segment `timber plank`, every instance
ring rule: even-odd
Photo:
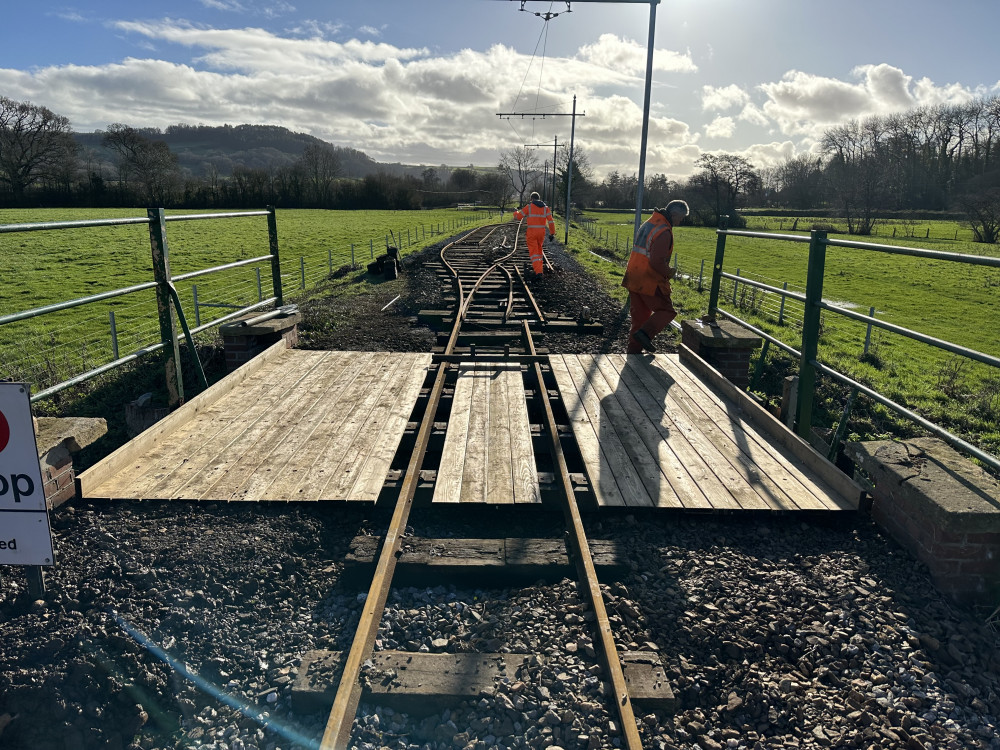
[[[822,500],[828,508],[841,510],[856,509],[863,490],[853,480],[830,463],[803,440],[793,433],[744,393],[719,375],[721,390],[718,394],[706,380],[707,374],[694,372],[678,360],[670,360],[670,366],[676,366],[677,371],[691,382],[708,401],[729,415],[735,411],[739,415],[747,433],[761,449],[767,452],[809,491]]]
[[[367,458],[379,440],[381,431],[393,409],[394,404],[406,379],[416,363],[413,359],[397,356],[397,367],[392,372],[383,382],[379,397],[367,412],[359,415],[352,439],[344,443],[340,452],[341,458],[335,471],[329,473],[327,482],[319,494],[319,498],[337,500],[356,500],[352,493],[355,481]]]
[[[611,476],[617,485],[627,506],[652,506],[656,504],[650,495],[630,456],[614,426],[593,385],[589,381],[581,365],[574,355],[561,355],[561,359],[579,395],[581,404],[594,428],[605,462],[595,468],[599,473]]]
[[[511,395],[510,404],[512,468],[512,477],[515,503],[537,503],[541,502],[537,471],[532,443],[531,432],[521,369],[510,370],[508,386]]]
[[[767,509],[771,506],[753,488],[722,452],[713,440],[718,429],[711,422],[692,418],[683,405],[685,398],[682,386],[678,385],[669,377],[661,377],[665,373],[651,365],[647,358],[633,356],[625,358],[625,366],[633,369],[649,390],[659,399],[666,398],[666,410],[677,429],[683,432],[691,444],[720,481],[724,484],[735,499],[740,509],[749,510]]]
[[[205,473],[211,466],[224,462],[224,458],[238,441],[274,408],[296,389],[298,383],[318,366],[325,357],[321,356],[312,356],[293,369],[290,376],[282,381],[280,386],[269,391],[256,403],[244,412],[240,420],[233,420],[208,440],[201,441],[200,449],[169,475],[165,477],[152,488],[150,496],[162,498],[177,498],[189,482],[205,478]],[[324,351],[315,355],[326,355]]]
[[[572,426],[577,445],[583,458],[595,495],[600,505],[619,506],[627,504],[613,476],[602,470],[607,464],[596,429],[585,408],[580,394],[560,355],[550,356],[549,364],[556,378],[564,405]]]
[[[461,502],[484,502],[486,495],[486,472],[490,447],[488,443],[489,403],[489,371],[485,369],[485,365],[474,365],[472,372],[473,381],[469,423],[463,468],[462,486],[460,498]]]
[[[687,398],[684,407],[693,419],[704,419],[718,428],[718,433],[713,436],[720,448],[730,459],[735,467],[747,476],[757,491],[775,509],[790,510],[799,509],[812,510],[829,508],[829,503],[823,499],[825,492],[817,487],[808,487],[799,480],[794,462],[787,457],[777,460],[766,440],[762,440],[752,425],[746,421],[742,412],[731,403],[727,403],[714,394],[710,394],[675,362],[667,358],[654,362],[655,369],[673,378],[679,378],[687,387],[684,392]]]
[[[707,468],[696,452],[691,449],[684,436],[664,424],[663,404],[653,399],[629,369],[623,373],[616,368],[613,360],[605,355],[593,358],[608,384],[613,390],[626,416],[655,459],[663,476],[672,486],[683,507],[701,509],[726,507],[734,502],[725,488]]]
[[[312,471],[320,456],[339,432],[341,426],[348,418],[351,412],[370,392],[372,383],[380,376],[381,370],[387,364],[373,356],[361,358],[361,365],[354,379],[340,392],[333,394],[325,412],[308,440],[299,450],[294,462],[290,462],[283,467],[274,478],[268,491],[270,497],[286,499],[314,499],[299,492],[299,488]]]
[[[256,403],[265,398],[273,398],[273,389],[281,387],[288,380],[287,359],[293,356],[293,350],[284,350],[282,358],[266,360],[240,380],[239,398],[229,390],[171,432],[165,433],[145,451],[135,453],[131,464],[108,478],[92,491],[107,497],[131,498],[160,497],[153,489],[194,456],[201,453],[205,444],[236,421]],[[250,393],[250,399],[243,400],[243,393]],[[241,404],[243,408],[232,409],[234,403]],[[199,440],[191,441],[193,435],[199,436]]]
[[[408,355],[413,360],[410,371],[405,377],[400,379],[399,388],[389,406],[388,415],[377,435],[377,442],[369,451],[366,461],[359,471],[351,492],[351,498],[356,500],[376,502],[385,482],[386,476],[408,421],[417,397],[426,378],[431,359],[429,355]]]
[[[159,440],[202,412],[254,374],[265,365],[283,357],[289,352],[286,341],[279,341],[241,367],[201,393],[83,473],[78,478],[81,497],[91,497],[94,490],[106,481],[131,465],[135,458],[156,445]]]
[[[579,375],[586,378],[600,400],[602,409],[621,441],[644,486],[657,507],[684,507],[684,503],[661,468],[661,460],[674,454],[668,449],[660,450],[662,444],[657,434],[649,435],[651,425],[645,413],[628,412],[623,403],[627,394],[620,394],[621,384],[616,372],[605,373],[600,366],[603,358],[586,355],[565,355],[567,359],[576,358]],[[682,469],[680,473],[686,477]]]
[[[290,463],[297,462],[297,458],[325,419],[331,407],[331,401],[336,402],[337,396],[347,390],[362,371],[369,367],[375,354],[369,353],[350,354],[345,352],[336,364],[331,366],[322,379],[313,389],[315,400],[305,413],[295,421],[290,420],[285,434],[276,447],[269,451],[259,470],[253,473],[232,495],[233,500],[255,501],[267,498],[278,500],[287,498],[269,493],[269,489]]]
[[[508,387],[507,370],[498,367],[489,374],[489,398],[488,457],[486,471],[486,502],[494,504],[510,504],[514,502],[513,489],[513,465],[511,452],[509,391]]]
[[[369,679],[365,681],[365,701],[405,712],[435,713],[495,692],[497,681],[515,682],[520,669],[531,661],[548,662],[548,657],[513,653],[428,653],[393,651],[378,651],[372,654]],[[334,699],[346,655],[340,652],[318,650],[306,653],[291,691],[295,712],[305,713],[328,709]],[[625,683],[630,700],[647,710],[669,713],[676,709],[676,699],[667,681],[667,676],[656,652],[622,652],[616,655],[621,661]]]
[[[637,371],[626,365],[626,358],[620,355],[614,355],[607,358],[608,363],[615,368],[628,387],[629,392],[646,414],[650,415],[654,426],[674,452],[691,479],[704,496],[709,508],[717,510],[739,509],[739,504],[728,488],[716,475],[699,450],[700,445],[691,444],[688,434],[676,424],[671,415],[666,390],[655,384],[654,390],[650,390]],[[698,504],[691,507],[703,507]]]
[[[317,383],[321,384],[331,361],[338,361],[329,353],[321,360],[300,379],[294,388],[256,420],[222,451],[215,462],[195,476],[174,496],[198,499],[223,500],[230,499],[234,490],[262,464],[268,453],[283,436],[286,430],[315,403],[316,397],[313,391]]]
[[[314,459],[307,470],[302,472],[299,484],[292,491],[292,496],[301,500],[311,500],[332,499],[323,495],[323,490],[337,473],[345,454],[368,415],[380,399],[388,382],[393,376],[401,362],[400,357],[377,359],[365,388],[355,403],[345,404],[341,412],[325,427],[316,451],[307,457]]]
[[[474,369],[461,365],[457,374],[445,441],[436,480],[432,503],[460,502],[468,434],[470,425],[472,392],[474,383]]]

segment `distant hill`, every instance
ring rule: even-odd
[[[293,132],[284,127],[269,125],[237,125],[209,126],[180,124],[170,126],[162,131],[156,128],[137,128],[147,138],[164,141],[178,158],[181,169],[195,177],[208,177],[213,166],[220,177],[231,177],[234,168],[240,165],[251,168],[278,168],[292,165],[309,144],[331,144],[306,134]],[[380,164],[361,151],[350,148],[332,146],[340,155],[343,166],[342,176],[360,178],[381,170],[395,174],[419,174],[425,168],[398,164]],[[99,131],[91,133],[74,133],[74,139],[85,149],[89,149],[99,162],[113,162],[113,155],[101,145],[103,133]]]

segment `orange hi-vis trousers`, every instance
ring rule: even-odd
[[[546,234],[544,227],[540,229],[528,228],[525,234],[533,269],[536,274],[542,274],[544,270],[543,259],[543,245]]]

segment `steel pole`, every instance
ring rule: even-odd
[[[643,201],[645,167],[649,125],[649,118],[651,90],[656,12],[656,6],[660,0],[650,0],[650,8],[646,72],[644,94],[643,116],[636,202],[633,237],[637,235],[642,221],[641,217]]]
[[[570,151],[567,172],[567,181],[565,227],[564,245],[568,245],[568,236],[570,221],[570,207],[573,159],[575,132],[576,100],[576,95],[574,95],[573,102]]]

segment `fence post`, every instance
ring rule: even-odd
[[[864,354],[867,355],[869,351],[871,338],[872,328],[872,323],[868,323],[867,327],[864,346]],[[871,305],[869,312],[869,317],[874,318],[875,312],[875,307]]]
[[[331,276],[333,272],[332,261],[332,248],[328,248],[328,267],[329,273]]]
[[[350,247],[351,255],[351,265],[352,269],[356,268],[355,255],[355,247],[354,243],[351,243],[351,249]]]
[[[373,246],[373,239],[370,238],[369,245],[370,243],[370,259],[374,259]]]
[[[823,231],[813,230],[811,234],[808,263],[803,324],[797,412],[798,419],[797,434],[808,442],[810,437],[816,374],[816,370],[811,363],[817,358],[821,308],[819,304],[822,299],[827,233]]]
[[[160,208],[147,209],[154,278],[157,284],[156,291],[156,299],[160,328],[161,341],[164,345],[163,356],[168,398],[168,407],[172,409],[184,402],[183,383],[180,364],[180,350],[173,315],[171,309],[169,255],[167,242],[164,209]]]
[[[196,328],[201,325],[200,320],[200,308],[198,298],[197,284],[193,284],[192,286],[193,304],[195,315]]]
[[[738,281],[734,281],[734,285],[733,298],[732,302],[735,308],[737,301]],[[737,267],[735,276],[739,277],[741,273],[741,269]]]
[[[301,280],[300,289],[306,289],[305,265],[304,260],[304,256],[300,256],[300,270]]]
[[[699,293],[703,292],[703,276],[705,261],[704,257],[701,261],[699,275],[697,290]]]
[[[778,325],[783,325],[783,316],[786,298],[783,294],[781,297],[779,309],[778,322],[777,320]],[[788,282],[786,280],[783,284],[783,291],[787,291],[788,286]]]
[[[262,288],[260,267],[255,267],[256,284],[258,293],[258,302],[263,302]],[[196,308],[196,316],[197,314],[197,306]]]
[[[119,357],[119,350],[116,326],[115,312],[110,309],[109,314],[110,328],[112,343],[113,360],[117,360]]]
[[[710,294],[708,310],[708,315],[711,320],[715,321],[717,313],[722,271],[724,260],[726,237],[725,231],[727,227],[728,216],[721,216],[719,231],[717,238],[717,243]]]
[[[275,306],[280,307],[284,305],[283,297],[279,251],[278,237],[277,233],[275,209],[274,206],[267,206],[268,218],[269,250],[271,256],[272,280],[274,295],[276,299]]]

